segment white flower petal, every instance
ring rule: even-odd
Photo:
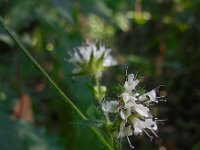
[[[129,80],[125,81],[124,87],[126,92],[131,93],[132,93],[132,92],[139,83],[139,80],[136,79],[135,81],[135,77],[134,74],[130,74],[128,75],[128,79]]]
[[[148,92],[144,95],[148,96],[149,100],[152,101],[156,101],[156,91],[154,90],[152,90]]]
[[[130,97],[128,93],[124,92],[123,94],[122,92],[122,98],[125,103],[128,102],[129,98]]]
[[[131,125],[127,126],[126,128],[125,124],[126,126],[126,122],[125,121],[121,121],[120,126],[120,130],[118,134],[118,137],[121,138],[125,137],[126,136],[130,136],[134,133],[133,132],[131,128]]]
[[[131,125],[129,125],[129,126],[124,128],[124,132],[126,136],[131,136],[133,133],[131,127]]]
[[[104,102],[102,105],[102,110],[105,112],[113,112],[114,113],[118,111],[118,107],[117,107],[119,103],[116,101],[106,101],[108,102]]]
[[[143,94],[139,96],[138,99],[139,101],[143,101],[147,100],[147,95],[145,94]]]
[[[149,113],[147,112],[149,112],[149,108],[146,107],[141,104],[135,104],[133,110],[134,110],[139,114],[142,116],[147,117],[149,117]]]
[[[126,118],[126,117],[123,111],[120,111],[120,116],[124,121]]]
[[[130,109],[136,104],[134,102],[130,101],[126,103],[125,102],[125,107],[126,109]]]
[[[131,109],[129,108],[125,109],[124,109],[120,111],[120,117],[124,120],[126,120],[131,114]]]
[[[157,124],[155,123],[156,122],[151,119],[147,119],[145,120],[146,128],[151,129],[155,130],[153,131],[157,130]]]
[[[134,134],[137,135],[142,133],[144,128],[145,128],[145,122],[135,117],[131,118],[131,121],[133,125],[134,129]]]

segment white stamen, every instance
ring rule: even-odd
[[[149,137],[151,141],[153,140],[153,136],[150,135],[147,131],[143,129],[143,130],[148,137]]]
[[[151,129],[151,132],[158,138],[157,134],[154,132],[155,131]]]
[[[131,143],[129,138],[128,137],[127,135],[126,138],[127,136],[127,140],[129,144],[130,148],[134,149],[134,147]]]

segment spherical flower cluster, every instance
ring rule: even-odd
[[[154,89],[148,92],[144,93],[137,89],[138,83],[139,85],[139,80],[137,79],[136,78],[134,74],[129,74],[127,80],[125,81],[124,88],[124,92],[120,95],[120,100],[112,101],[106,101],[102,103],[102,110],[106,113],[115,113],[118,119],[117,123],[114,122],[118,128],[117,134],[116,134],[118,138],[128,137],[127,138],[129,143],[131,147],[133,147],[130,142],[128,136],[135,135],[139,135],[143,133],[143,132],[147,134],[148,136],[152,138],[152,136],[147,132],[149,131],[155,136],[157,137],[155,131],[157,131],[157,122],[150,113],[150,111],[149,106],[154,103],[158,103],[158,97],[156,97],[156,90]]]
[[[110,55],[111,49],[108,49],[104,46],[106,45],[101,44],[97,45],[98,44],[94,43],[89,42],[79,47],[74,50],[74,52],[69,54],[71,57],[69,60],[69,62],[73,63],[75,65],[75,69],[73,71],[74,74],[87,74],[94,75],[97,77],[101,77],[102,73],[103,72],[105,68],[112,66],[117,65],[117,61]]]

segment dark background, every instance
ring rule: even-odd
[[[103,83],[111,88],[113,85],[122,84],[124,80],[126,66],[129,66],[129,72],[135,73],[139,67],[139,73],[145,76],[143,85],[148,89],[152,89],[161,84],[165,85],[163,91],[167,96],[167,102],[158,104],[155,112],[160,119],[167,119],[164,125],[159,125],[159,138],[152,142],[145,136],[134,137],[132,140],[137,149],[148,150],[153,149],[166,150],[200,150],[200,85],[200,1],[196,0],[117,0],[39,0],[30,1],[28,0],[0,0],[0,12],[9,27],[17,33],[23,43],[37,60],[61,87],[64,91],[85,114],[90,115],[91,112],[86,111],[91,102],[94,98],[85,84],[91,81],[85,77],[71,78],[72,65],[67,62],[68,56],[68,51],[79,45],[86,39],[93,40],[97,40],[106,44],[106,46],[112,48],[112,52],[120,64],[116,67],[108,69],[104,76]],[[80,120],[72,109],[64,103],[56,92],[47,82],[41,74],[23,54],[0,26],[0,146],[2,150],[58,150],[67,149],[72,150],[103,149],[102,145]]]

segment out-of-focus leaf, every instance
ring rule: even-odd
[[[88,114],[86,115],[90,116],[88,117],[92,119],[96,119],[100,118],[101,113],[99,109],[93,104],[91,104],[88,108],[86,113]]]
[[[90,126],[99,127],[103,126],[104,122],[100,120],[83,120],[81,121],[82,120],[73,122],[74,125],[78,125],[79,127],[79,125],[83,127],[84,126]]]
[[[52,136],[45,134],[46,133],[42,130],[34,127],[28,123],[24,121],[19,121],[17,124],[17,128],[19,133],[21,136],[21,141],[25,144],[27,149],[34,150],[64,150],[62,146],[62,143],[57,140],[59,139],[57,139]]]
[[[124,15],[126,14],[124,14],[120,13],[116,14],[115,18],[116,17],[115,21],[116,19],[116,23],[119,28],[124,32],[128,32],[128,31],[130,28],[130,24],[129,19]]]
[[[0,112],[0,121],[1,119],[0,124],[0,148],[3,150],[25,150],[24,144],[21,140],[20,133],[19,133],[17,128],[15,124],[17,122],[10,120],[9,116],[4,113],[5,114],[1,114]]]

